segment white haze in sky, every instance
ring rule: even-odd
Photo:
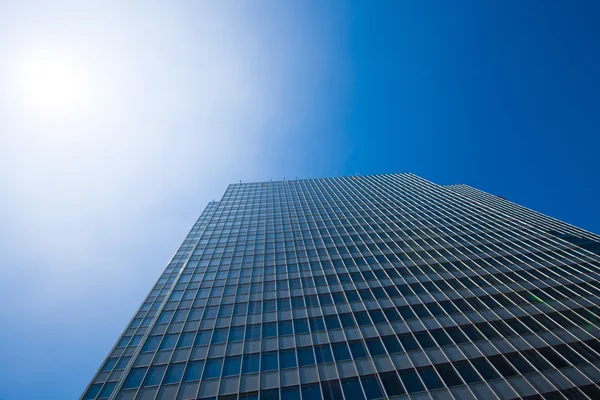
[[[321,112],[321,102],[340,103],[347,80],[338,52],[340,33],[331,30],[327,17],[304,6],[280,8],[279,2],[263,3],[225,2],[26,2],[0,3],[0,295],[2,398],[77,398],[208,201],[219,198],[230,182],[314,176],[315,171],[335,176],[343,163],[344,141],[338,132],[322,138],[312,134],[337,116]]]

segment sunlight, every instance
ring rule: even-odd
[[[28,111],[40,117],[65,117],[78,113],[82,108],[86,95],[87,84],[85,74],[85,69],[80,61],[71,55],[60,51],[43,50],[26,53],[18,59],[16,65],[16,78],[14,82],[23,107]]]

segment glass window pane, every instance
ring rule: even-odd
[[[199,380],[201,376],[204,364],[204,361],[193,361],[188,363],[183,380],[188,381]],[[175,382],[176,376],[169,378],[169,380],[173,379],[173,382]],[[169,373],[166,374],[169,376]]]
[[[155,366],[150,368],[145,378],[143,386],[151,386],[160,384],[161,381],[163,376],[166,369],[166,365],[162,365],[160,366]]]
[[[366,400],[364,395],[360,384],[358,378],[348,378],[342,380],[342,386],[344,394],[345,400]]]
[[[315,360],[313,351],[312,347],[302,347],[297,349],[298,360],[299,366],[315,365]]]
[[[283,369],[288,368],[292,368],[297,366],[296,353],[294,349],[289,349],[287,350],[282,350],[279,352],[280,362],[280,368]]]
[[[395,372],[380,373],[381,381],[389,397],[401,395],[407,394],[400,380]]]
[[[243,360],[242,373],[244,374],[248,374],[258,372],[259,368],[260,359],[260,355],[259,353],[256,353],[252,354],[246,354],[243,356]]]
[[[262,371],[266,371],[277,370],[278,368],[278,356],[276,351],[272,351],[274,352],[270,352],[262,353],[262,364],[261,369]]]
[[[383,397],[383,393],[375,375],[369,375],[365,376],[361,376],[361,380],[366,396],[367,400],[372,400],[379,399]]]
[[[216,359],[210,359],[206,361],[204,372],[204,379],[215,378],[220,377],[223,362],[223,358],[218,358]]]
[[[168,366],[167,372],[165,376],[163,384],[174,383],[178,382],[180,381],[182,376],[185,369],[185,363],[175,363],[177,364],[172,364]]]
[[[418,376],[416,371],[413,369],[406,369],[398,371],[398,372],[405,387],[408,393],[413,393],[418,392],[426,390],[425,389]]]

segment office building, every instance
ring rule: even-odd
[[[591,233],[465,185],[440,186],[408,173],[379,175],[231,184],[221,200],[208,204],[82,395],[82,399],[347,400],[391,398],[398,399],[600,399],[600,328],[600,237]]]

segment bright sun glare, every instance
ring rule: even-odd
[[[22,106],[31,111],[36,112],[39,116],[62,117],[77,113],[81,108],[85,95],[86,86],[85,69],[78,60],[69,54],[46,50],[42,51],[32,52],[21,57],[16,66],[16,78],[14,83],[18,92]]]

